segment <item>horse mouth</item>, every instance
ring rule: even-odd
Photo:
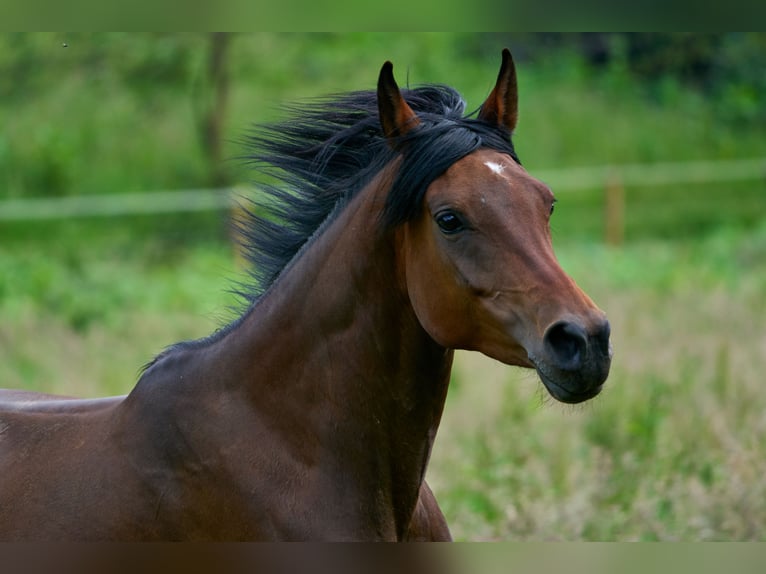
[[[570,404],[575,404],[580,403],[595,397],[600,393],[603,387],[603,382],[586,388],[576,389],[568,388],[562,384],[558,383],[549,376],[537,365],[535,365],[536,371],[544,386],[551,396],[555,399],[563,403]]]

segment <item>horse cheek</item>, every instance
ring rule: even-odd
[[[447,348],[465,348],[470,334],[469,318],[470,314],[470,302],[465,291],[456,280],[453,269],[432,249],[419,249],[417,255],[410,253],[407,276],[407,289],[414,313],[422,327],[436,343]]]

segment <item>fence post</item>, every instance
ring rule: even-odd
[[[624,239],[624,223],[625,193],[621,178],[616,174],[611,174],[607,179],[605,187],[605,240],[608,245],[617,246],[621,245]]]
[[[225,162],[223,158],[223,133],[228,103],[229,89],[228,57],[231,37],[228,32],[212,32],[210,36],[210,45],[208,67],[208,77],[206,81],[210,83],[205,88],[207,96],[203,104],[204,108],[200,122],[203,147],[206,153],[210,172],[209,180],[211,185],[216,187],[225,185],[229,183],[229,176],[225,168]]]

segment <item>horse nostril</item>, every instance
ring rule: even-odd
[[[586,355],[587,345],[587,337],[584,329],[580,326],[574,323],[566,322],[559,322],[550,327],[546,333],[544,338],[547,345],[551,351],[559,368],[567,370],[576,370],[581,368]]]
[[[594,335],[594,339],[597,347],[604,357],[610,357],[610,324],[608,320],[604,320],[603,324],[599,328]]]

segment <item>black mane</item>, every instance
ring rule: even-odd
[[[303,247],[311,241],[377,173],[401,154],[401,160],[380,223],[384,227],[393,227],[418,216],[427,186],[461,158],[480,148],[490,148],[508,154],[518,163],[508,130],[464,114],[465,102],[453,88],[440,85],[428,85],[400,92],[418,116],[420,124],[392,144],[384,137],[379,120],[376,91],[358,91],[297,106],[286,106],[287,119],[279,123],[259,127],[245,140],[252,152],[246,157],[260,173],[272,178],[272,184],[258,184],[259,193],[242,219],[236,222],[245,256],[250,262],[251,281],[239,285],[237,291],[248,307],[254,305]],[[175,351],[203,347],[234,329],[245,318],[245,314],[207,338],[173,344],[142,368],[143,373]]]
[[[316,100],[304,105],[286,107],[287,119],[279,123],[260,127],[246,139],[252,151],[248,158],[262,174],[274,179],[276,183],[260,186],[259,195],[248,215],[238,225],[246,257],[250,262],[254,285],[245,285],[241,293],[249,303],[255,302],[273,283],[279,274],[325,223],[329,221],[381,170],[401,153],[402,159],[382,217],[382,226],[394,226],[418,216],[427,186],[456,161],[481,147],[491,148],[508,154],[518,162],[509,133],[502,128],[464,115],[465,102],[454,89],[440,85],[429,85],[401,92],[421,123],[391,146],[383,135],[378,116],[377,97],[374,91],[353,92],[330,99]]]

